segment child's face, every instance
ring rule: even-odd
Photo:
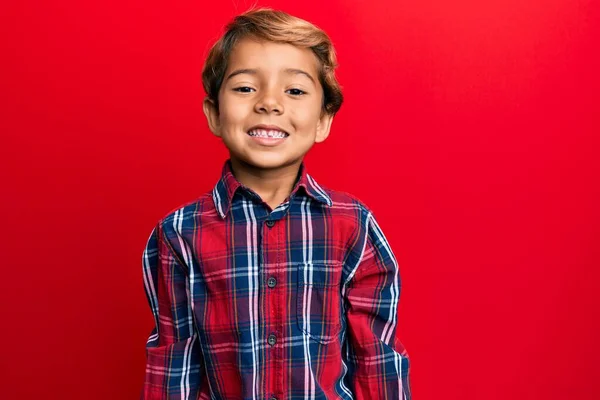
[[[318,61],[312,50],[299,48],[292,45],[243,39],[236,44],[231,54],[219,94],[219,110],[207,99],[204,103],[204,111],[207,117],[211,131],[222,139],[229,151],[231,157],[257,168],[271,169],[299,164],[314,143],[322,142],[328,136],[333,116],[322,111],[323,89],[318,78]],[[257,133],[251,129],[260,125],[271,125],[286,133],[283,139],[254,137]]]

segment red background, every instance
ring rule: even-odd
[[[411,381],[414,399],[600,399],[599,298],[599,115],[598,2],[578,0],[408,1],[312,1],[261,2],[311,20],[329,33],[339,53],[339,78],[347,96],[328,140],[312,149],[306,160],[310,172],[325,186],[354,193],[374,210],[400,262],[403,286],[399,311],[399,336],[411,355]],[[137,399],[144,374],[144,346],[153,322],[143,291],[141,253],[153,225],[169,210],[213,188],[227,154],[221,142],[209,133],[201,108],[200,71],[207,51],[231,16],[246,9],[250,1],[212,3],[127,1],[90,2],[28,2],[2,5],[0,147],[3,220],[0,301],[2,319],[0,363],[1,399]]]

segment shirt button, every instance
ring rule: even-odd
[[[276,336],[274,334],[270,334],[272,335],[269,335],[268,339],[268,343],[270,346],[274,346],[276,342]]]
[[[266,223],[266,225],[270,228],[274,226],[275,222],[271,220],[267,220]]]
[[[269,288],[272,288],[276,286],[276,279],[273,277],[269,277],[268,281],[267,283]]]
[[[278,400],[277,397],[273,396],[272,397],[271,396],[269,400]]]

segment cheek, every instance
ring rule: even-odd
[[[220,111],[220,116],[219,116],[221,125],[225,130],[232,129],[236,129],[242,127],[246,116],[247,112],[244,107],[243,107],[238,104],[233,104],[226,102],[221,104]]]
[[[320,115],[320,108],[309,107],[311,108],[296,109],[292,113],[292,118],[298,130],[311,132],[315,130],[318,124]]]

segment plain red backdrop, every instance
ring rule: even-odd
[[[414,400],[463,399],[600,399],[598,327],[600,279],[599,111],[598,2],[578,0],[528,1],[319,1],[260,2],[310,20],[328,32],[337,48],[340,66],[338,73],[346,98],[327,142],[314,147],[306,160],[310,172],[324,185],[356,194],[375,211],[399,261],[402,280],[398,335],[411,354],[411,381]],[[143,290],[141,252],[153,225],[169,210],[213,188],[227,154],[223,145],[209,133],[201,108],[200,74],[205,54],[231,16],[245,10],[251,2],[45,1],[2,4],[0,94],[2,214],[0,398],[5,399],[137,399],[144,374],[144,345],[153,323]]]

